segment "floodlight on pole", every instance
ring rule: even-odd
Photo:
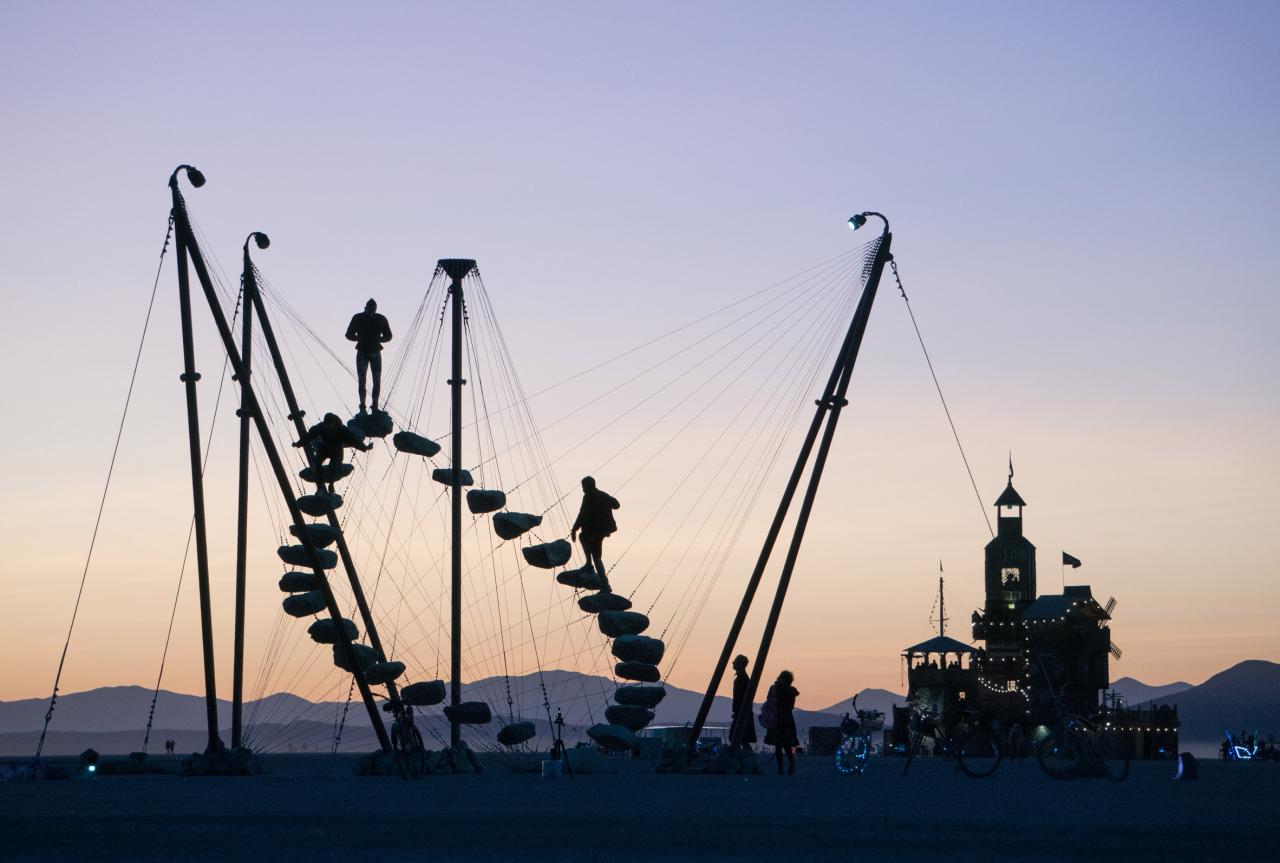
[[[887,218],[878,212],[870,211],[865,211],[854,215],[849,218],[847,223],[852,231],[856,231],[862,227],[867,223],[869,217],[876,217],[884,222],[884,233],[889,233],[889,224]]]

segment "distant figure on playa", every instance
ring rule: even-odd
[[[766,702],[766,713],[772,702],[772,727],[767,730],[764,740],[765,744],[775,746],[775,758],[779,775],[783,775],[783,758],[785,753],[788,765],[787,774],[795,774],[795,749],[799,744],[794,714],[795,701],[799,693],[793,685],[795,676],[789,671],[783,670],[769,690]]]
[[[618,500],[596,487],[595,479],[587,475],[581,481],[583,497],[578,515],[571,529],[571,540],[578,541],[578,534],[581,533],[581,543],[589,565],[593,566],[608,590],[606,571],[601,558],[603,539],[617,531],[617,526],[612,512],[620,508]]]
[[[1022,729],[1021,724],[1015,721],[1009,731],[1007,737],[1008,748],[1010,756],[1016,761],[1022,761],[1025,739],[1025,734]]]
[[[746,671],[749,659],[744,655],[738,655],[733,661],[734,676],[732,697],[731,746],[751,746],[757,742],[757,737],[752,707],[748,700],[747,693],[749,688],[750,678]]]
[[[302,438],[292,445],[296,447],[307,447],[314,456],[316,465],[320,467],[327,458],[331,466],[339,465],[343,462],[344,447],[350,446],[361,451],[369,451],[373,445],[365,443],[352,433],[336,414],[326,413],[321,423],[312,426]]]
[[[366,409],[366,369],[372,372],[372,411],[377,412],[380,394],[382,345],[393,338],[386,317],[377,312],[377,302],[371,298],[366,304],[364,311],[353,316],[345,335],[347,340],[356,342],[356,363],[360,412],[364,413]]]

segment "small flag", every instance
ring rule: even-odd
[[[1065,566],[1070,565],[1073,569],[1080,567],[1082,564],[1079,559],[1063,551],[1062,554],[1062,564]]]

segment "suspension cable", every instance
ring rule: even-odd
[[[128,413],[157,292],[165,255],[168,249],[174,225],[174,216],[172,210],[169,215],[166,233],[154,281],[134,362],[105,482],[99,505],[66,639],[55,676],[52,693],[35,755],[36,760],[40,758],[56,704],[60,682],[75,625],[107,498]]]
[[[900,279],[896,260],[890,258],[889,262],[899,291],[906,307],[923,353],[945,414],[962,459],[982,515],[990,533],[995,536],[982,497],[978,490],[974,476],[957,431],[956,427],[922,336],[908,297]]]

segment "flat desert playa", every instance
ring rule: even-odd
[[[901,760],[875,759],[864,777],[839,776],[828,758],[801,758],[796,776],[678,776],[653,774],[640,762],[621,763],[619,773],[582,775],[556,781],[494,767],[481,775],[425,777],[412,781],[354,776],[351,756],[267,756],[265,775],[245,778],[185,778],[157,775],[0,784],[0,858],[9,861],[60,860],[188,860],[355,861],[375,859],[617,861],[755,859],[950,861],[1035,860],[1276,860],[1276,801],[1280,799],[1280,769],[1276,765],[1204,763],[1197,782],[1174,782],[1172,763],[1135,762],[1129,779],[1119,785],[1091,779],[1056,783],[1042,774],[1034,760],[1004,764],[990,780],[967,780],[944,761],[918,760],[906,779],[900,778]]]

